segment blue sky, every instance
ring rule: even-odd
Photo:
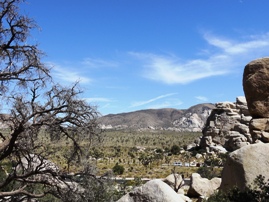
[[[22,10],[35,20],[42,30],[32,33],[31,39],[38,43],[41,50],[47,54],[42,60],[52,67],[52,74],[57,81],[67,86],[79,80],[83,92],[82,98],[97,106],[99,111],[104,115],[112,113],[119,113],[151,108],[172,108],[185,109],[196,104],[208,102],[213,103],[224,101],[235,101],[236,97],[244,95],[242,87],[242,78],[244,67],[247,63],[257,58],[269,56],[269,23],[268,0],[108,0],[27,0],[27,4],[22,5]]]

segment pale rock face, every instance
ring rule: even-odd
[[[208,178],[203,178],[197,173],[193,173],[191,176],[191,183],[190,188],[188,191],[188,196],[193,197],[198,197],[203,196],[208,197],[214,193],[220,186],[221,182],[221,178],[214,178],[210,180],[206,179]]]
[[[187,132],[189,128],[189,131],[198,132],[200,132],[204,125],[204,121],[197,115],[199,114],[194,113],[192,114],[187,114],[187,116],[185,117],[183,117],[173,122],[173,125],[176,127],[184,128]],[[203,112],[206,114],[208,113]]]
[[[267,155],[265,155],[269,153],[269,143],[258,143],[254,144],[248,145],[237,150],[231,153],[228,158],[224,166],[222,174],[222,182],[220,188],[222,190],[228,190],[235,186],[236,186],[241,190],[245,190],[246,186],[252,184],[255,178],[259,175],[263,175],[266,179],[269,179],[269,169],[268,167],[269,163],[269,159]]]
[[[245,66],[243,77],[243,86],[245,95],[247,102],[248,108],[250,113],[253,118],[269,118],[269,58],[262,58],[252,61]]]
[[[152,180],[143,185],[139,187],[137,187],[132,191],[128,193],[118,200],[117,202],[168,202],[186,202],[186,200],[181,197],[180,194],[178,194],[168,185],[161,180],[157,179],[156,180]]]

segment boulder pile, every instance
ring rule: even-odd
[[[269,152],[269,80],[269,58],[261,58],[251,62],[245,66],[243,78],[243,86],[250,115],[253,117],[249,124],[249,130],[253,144],[243,147],[231,153],[228,157],[222,173],[222,181],[220,189],[225,191],[230,189],[236,185],[240,190],[244,190],[248,186],[252,185],[257,176],[261,175],[265,177],[265,181],[269,179],[269,167],[268,169],[269,161],[267,155]]]
[[[208,118],[205,126],[203,130],[203,135],[199,144],[200,148],[206,149],[207,152],[213,152],[211,151],[220,152],[225,152],[224,148],[228,151],[233,151],[249,144],[253,142],[249,130],[249,123],[252,118],[248,110],[247,103],[245,97],[241,96],[236,98],[236,102],[226,102],[216,103],[216,108],[212,110],[211,114]]]

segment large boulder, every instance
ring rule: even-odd
[[[132,191],[128,193],[118,200],[117,202],[168,202],[183,202],[187,201],[185,197],[185,199],[178,194],[168,185],[161,180],[157,179],[156,180],[152,180],[143,185],[139,187],[137,187]]]
[[[241,190],[244,190],[247,186],[252,184],[255,178],[259,175],[263,175],[267,179],[269,179],[269,159],[267,155],[269,152],[269,144],[261,143],[254,144],[248,145],[237,150],[231,153],[228,157],[223,169],[222,176],[222,181],[220,189],[225,191],[231,189],[236,186]]]
[[[202,197],[200,196],[208,197],[214,193],[220,186],[221,182],[221,178],[216,178],[216,177],[210,180],[206,178],[202,178],[199,173],[193,173],[191,176],[191,182],[190,187],[188,191],[188,196],[193,197]]]
[[[265,57],[267,58],[262,58],[252,61],[245,66],[243,77],[243,85],[245,96],[247,101],[248,109],[250,113],[253,118],[269,118],[269,57]]]

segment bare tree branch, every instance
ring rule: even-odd
[[[51,194],[59,198],[65,198],[67,194],[78,193],[84,199],[85,190],[82,186],[89,186],[88,182],[79,183],[72,181],[66,181],[62,176],[61,169],[48,159],[53,156],[53,151],[48,149],[50,142],[59,141],[66,142],[70,145],[65,155],[68,166],[74,162],[81,163],[81,159],[84,155],[80,143],[87,140],[89,146],[93,143],[95,138],[99,136],[100,131],[96,120],[99,115],[95,107],[91,106],[80,98],[82,92],[80,91],[77,83],[70,87],[62,87],[61,85],[54,83],[50,75],[50,69],[41,62],[41,58],[44,54],[38,49],[37,45],[28,44],[28,40],[31,30],[38,27],[33,20],[19,13],[19,4],[25,0],[0,0],[0,97],[0,106],[7,105],[9,109],[8,114],[0,114],[0,122],[7,127],[0,135],[0,163],[1,169],[6,171],[1,179],[0,186],[0,201],[5,200],[7,196],[13,201],[35,198],[41,198],[48,194]],[[82,175],[92,176],[89,170],[83,170]],[[89,178],[101,186],[97,178]]]
[[[43,80],[49,77],[49,69],[40,62],[40,59],[43,54],[37,47],[37,45],[27,45],[26,40],[29,36],[31,30],[37,27],[34,21],[26,16],[20,15],[18,12],[18,4],[24,0],[2,0],[0,3],[0,17],[1,21],[0,28],[0,60],[1,58],[0,67],[0,81],[1,87],[0,91],[5,92],[8,87],[7,85],[12,81],[22,86],[26,86],[28,82],[39,80]]]

